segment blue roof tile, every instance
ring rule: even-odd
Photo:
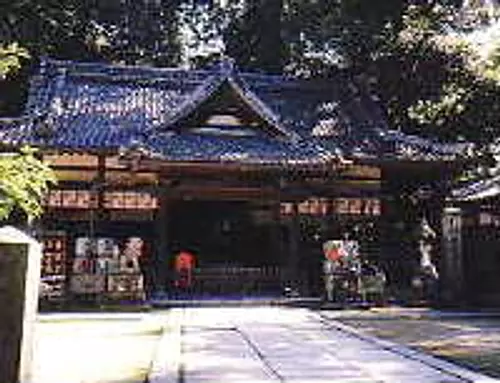
[[[167,69],[44,60],[37,75],[33,77],[26,109],[26,115],[14,121],[0,120],[0,139],[4,144],[13,145],[29,144],[67,149],[103,149],[117,150],[137,141],[146,148],[168,160],[193,161],[226,161],[268,163],[289,163],[330,161],[341,156],[352,157],[430,159],[455,157],[462,151],[452,144],[448,146],[389,130],[381,111],[373,101],[356,89],[351,80],[342,74],[330,81],[307,81],[281,76],[239,72],[233,65],[225,64],[206,70]],[[224,86],[229,87],[259,119],[282,134],[278,137],[262,134],[252,137],[223,137],[198,135],[177,130],[172,135],[171,128],[193,114]]]
[[[491,198],[497,198],[500,194],[500,175],[493,175],[488,178],[480,180],[472,181],[465,184],[452,190],[451,196],[454,200],[461,201],[480,201],[485,200]]]
[[[293,164],[309,163],[316,164],[324,164],[333,159],[330,153],[324,149],[306,141],[296,142],[279,141],[266,136],[235,138],[236,139],[198,135],[186,133],[172,134],[158,134],[144,144],[145,149],[160,155],[166,159],[176,161],[200,161],[233,162],[264,164],[270,163]]]

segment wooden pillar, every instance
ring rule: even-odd
[[[462,229],[462,212],[460,208],[455,206],[446,206],[444,210],[442,218],[442,248],[441,271],[442,275],[441,280],[441,295],[443,303],[452,305],[459,304],[463,298],[464,281],[463,268]]]
[[[280,199],[278,199],[273,201],[273,223],[271,231],[272,241],[272,248],[274,253],[275,269],[276,284],[280,286],[282,290],[284,280],[282,278],[283,274],[282,265],[285,258],[285,251],[283,233],[282,229],[281,210]]]
[[[92,205],[90,211],[90,231],[89,235],[92,241],[96,240],[99,236],[99,222],[104,219],[104,207],[106,183],[106,156],[99,154],[98,157],[97,170],[96,168],[97,173],[93,183],[91,186],[91,191]],[[92,248],[95,252],[97,248],[97,243],[92,243]]]
[[[299,291],[300,283],[298,266],[299,268],[300,246],[300,225],[298,207],[298,203],[294,202],[292,209],[292,214],[287,224],[288,228],[288,258],[286,263],[287,273],[287,287],[291,288],[294,291]]]
[[[97,178],[96,183],[97,181],[97,208],[100,216],[104,209],[105,192],[106,186],[106,155],[98,155],[98,159]]]
[[[106,181],[106,155],[98,154],[97,173],[94,186],[96,202],[96,206],[91,208],[91,225],[93,225],[91,232],[91,254],[94,264],[93,268],[97,273],[98,257],[98,238],[106,235],[102,232],[103,228],[101,223],[106,221],[105,201]],[[101,304],[102,300],[106,299],[108,287],[108,277],[104,276],[104,287],[102,292],[96,294],[96,299],[98,304]]]
[[[169,282],[169,257],[168,224],[169,223],[168,210],[169,200],[167,187],[160,184],[157,190],[157,195],[159,206],[155,220],[156,242],[156,248],[154,254],[154,259],[153,266],[154,270],[153,275],[153,288],[156,295],[158,294],[162,295],[168,292]]]

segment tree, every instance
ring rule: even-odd
[[[282,73],[286,58],[286,47],[284,43],[283,36],[282,16],[284,4],[284,0],[248,0],[244,11],[239,18],[234,18],[225,31],[223,31],[227,54],[235,59],[238,65],[243,68],[264,71],[270,73]]]
[[[7,219],[16,208],[20,209],[27,217],[29,221],[41,215],[43,211],[42,200],[50,185],[55,183],[56,179],[54,173],[48,165],[36,158],[34,149],[24,148],[18,153],[4,153],[0,155],[0,220]]]
[[[35,218],[41,215],[43,210],[41,201],[50,184],[54,184],[57,181],[55,175],[48,165],[36,158],[34,149],[26,147],[22,149],[19,153],[4,153],[0,154],[0,221],[6,219],[17,209],[21,210],[30,221]],[[0,46],[0,79],[6,78],[10,74],[17,71],[21,66],[21,60],[29,57],[26,50],[14,43],[4,47]]]
[[[182,0],[159,0],[155,1],[141,0],[130,1],[114,0],[105,1],[87,0],[68,0],[64,1],[52,0],[0,0],[1,13],[0,18],[0,42],[7,43],[17,42],[24,47],[35,57],[43,55],[66,59],[120,61],[135,64],[143,62],[156,65],[172,64],[178,52],[177,37],[177,10]]]
[[[17,72],[21,68],[23,59],[27,59],[30,57],[26,49],[21,47],[16,43],[12,43],[5,46],[0,46],[0,80],[5,80],[9,73]]]
[[[95,58],[95,49],[96,43],[103,33],[103,29],[92,16],[93,8],[90,1],[81,2],[72,0],[62,2],[55,0],[15,0],[11,1],[1,0],[1,6],[2,12],[0,16],[0,40],[3,44],[16,42],[27,49],[33,57],[46,54],[58,57],[66,52],[73,51],[73,54],[83,58]]]
[[[499,135],[499,103],[500,89],[497,82],[487,77],[482,65],[478,65],[478,57],[470,45],[460,32],[461,26],[453,9],[435,6],[431,8],[409,7],[404,15],[403,26],[389,54],[374,61],[372,68],[377,78],[377,88],[386,106],[392,125],[407,131],[442,139],[453,140],[461,138],[478,144],[481,148]]]
[[[393,38],[401,23],[401,15],[404,8],[405,1],[399,0],[388,0],[378,4],[368,0],[340,0],[336,1],[320,0],[289,0],[284,10],[284,33],[290,52],[288,68],[315,76],[326,73],[330,70],[340,67],[347,67],[361,70],[388,45]]]
[[[107,1],[85,0],[69,0],[65,1],[53,0],[0,0],[0,55],[8,54],[12,60],[9,66],[23,63],[15,78],[11,77],[0,82],[0,114],[11,116],[21,113],[27,95],[28,79],[37,66],[38,58],[43,55],[59,59],[85,61],[102,61],[131,64],[143,64],[159,66],[174,66],[180,63],[177,22],[179,5],[183,0],[159,0],[155,1],[141,0],[132,1],[112,0]],[[25,55],[19,56],[19,47],[32,58],[27,60]],[[0,67],[0,76],[4,75]],[[18,53],[13,54],[13,47]]]

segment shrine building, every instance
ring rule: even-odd
[[[458,224],[460,225],[459,252],[460,267],[462,271],[462,295],[464,302],[470,305],[496,307],[500,302],[500,284],[498,278],[500,271],[500,259],[498,250],[500,242],[500,178],[496,171],[494,174],[480,180],[466,182],[456,187],[450,194],[450,200],[452,198],[456,217],[460,217]]]
[[[376,100],[343,71],[328,79],[304,79],[239,70],[229,59],[203,70],[171,69],[45,60],[32,79],[24,116],[0,122],[0,139],[5,151],[28,145],[39,148],[39,155],[55,169],[59,182],[45,198],[45,212],[36,229],[44,243],[43,276],[59,280],[64,294],[99,294],[110,297],[136,297],[142,288],[138,278],[146,273],[145,286],[152,294],[171,291],[174,254],[187,250],[195,256],[195,291],[202,296],[271,296],[281,294],[287,286],[302,296],[321,295],[322,242],[348,236],[359,241],[361,256],[379,265],[387,273],[389,286],[402,289],[409,284],[417,256],[412,234],[423,216],[440,235],[447,181],[459,170],[463,147],[435,142],[390,129]],[[445,256],[441,248],[434,256],[439,269]]]

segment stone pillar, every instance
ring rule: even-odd
[[[464,280],[463,271],[462,225],[462,210],[458,207],[449,206],[444,209],[442,220],[442,248],[441,271],[441,296],[444,304],[456,304],[460,302],[463,297]]]
[[[42,248],[38,242],[14,227],[7,226],[0,229],[0,305],[2,312],[0,316],[0,382],[11,383],[27,383],[32,381],[32,364],[34,344],[34,334],[38,304]]]

